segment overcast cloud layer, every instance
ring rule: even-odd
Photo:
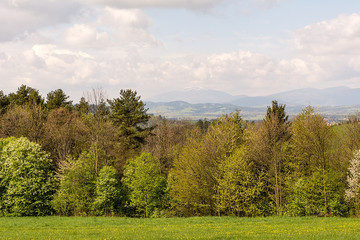
[[[120,89],[131,88],[136,90],[145,97],[168,91],[189,88],[199,88],[220,90],[233,94],[263,95],[297,88],[314,87],[320,88],[339,86],[360,87],[360,15],[355,7],[353,12],[343,11],[317,21],[300,23],[298,19],[293,25],[280,19],[278,28],[273,20],[281,11],[285,16],[291,15],[289,1],[271,0],[201,0],[197,1],[179,0],[122,0],[8,0],[0,2],[0,89],[6,93],[13,92],[22,84],[39,89],[43,95],[52,90],[60,88],[77,101],[84,92],[97,87],[103,87],[108,93],[109,97],[116,97]],[[195,20],[189,24],[190,18]]]

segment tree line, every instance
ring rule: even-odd
[[[229,215],[240,216],[263,216],[278,215],[301,216],[358,216],[360,212],[360,119],[359,115],[349,116],[349,120],[341,125],[330,126],[323,117],[310,106],[304,108],[301,113],[290,119],[286,112],[286,106],[273,100],[262,121],[254,123],[243,120],[239,111],[222,116],[213,121],[201,120],[196,122],[183,120],[171,120],[158,116],[149,116],[145,105],[134,90],[120,90],[119,97],[109,100],[102,89],[93,89],[75,105],[61,89],[48,93],[45,100],[35,88],[22,85],[16,92],[6,95],[0,90],[0,216],[33,216],[50,215],[81,216],[96,215],[149,217]]]

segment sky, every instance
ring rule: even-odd
[[[223,91],[233,95],[261,96],[301,88],[327,88],[341,86],[360,88],[360,1],[354,0],[206,0],[0,0],[0,89],[6,94],[14,92],[23,84],[38,89],[44,97],[52,90],[61,89],[75,101],[93,89],[102,88],[110,99],[118,97],[120,89],[134,89],[145,100],[162,93],[187,89],[203,89]]]

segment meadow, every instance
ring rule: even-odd
[[[278,217],[256,218],[216,217],[169,218],[146,219],[142,218],[95,217],[22,217],[20,218],[10,217],[0,218],[0,239],[360,239],[360,219],[354,218],[330,218],[308,217]]]

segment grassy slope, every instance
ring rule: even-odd
[[[270,218],[249,218],[217,217],[144,219],[89,217],[47,217],[37,218],[30,217],[26,218],[0,218],[0,238],[3,239],[360,239],[360,219],[348,218],[317,218],[313,217],[293,218],[286,217]]]

